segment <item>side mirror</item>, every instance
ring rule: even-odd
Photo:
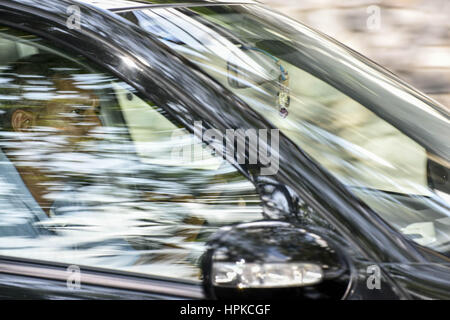
[[[350,285],[350,278],[349,265],[343,253],[329,240],[315,233],[302,228],[298,228],[288,223],[272,221],[259,221],[220,229],[211,239],[208,243],[209,247],[202,259],[203,285],[207,298],[214,299],[340,299],[344,296]]]

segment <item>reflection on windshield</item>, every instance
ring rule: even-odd
[[[122,15],[153,34],[170,47],[195,63],[246,102],[341,181],[392,225],[419,244],[429,246],[442,252],[450,252],[449,181],[442,182],[442,172],[448,177],[448,161],[441,157],[448,154],[448,146],[426,144],[422,141],[443,141],[441,136],[429,135],[419,143],[390,123],[353,98],[332,86],[327,82],[356,82],[349,74],[337,75],[323,70],[329,79],[325,82],[307,71],[304,67],[320,61],[303,50],[298,49],[300,42],[304,48],[308,43],[308,38],[317,36],[262,8],[253,6],[213,6],[209,7],[175,8],[159,8],[126,12]],[[395,94],[412,104],[411,110],[427,116],[435,116],[439,124],[448,124],[448,118],[429,107],[425,107],[423,102],[396,89]],[[356,64],[367,71],[373,79],[377,78],[376,71],[364,66],[360,60]],[[434,156],[429,150],[439,150],[439,156]],[[443,130],[448,133],[448,126],[438,128]],[[365,95],[356,93],[357,98]],[[419,122],[425,118],[415,119]]]
[[[219,227],[231,223],[255,220],[262,217],[259,197],[253,185],[226,162],[210,154],[199,161],[186,162],[183,158],[174,158],[174,147],[192,147],[197,141],[183,129],[176,126],[160,113],[158,106],[139,98],[131,87],[104,73],[95,71],[80,58],[76,61],[48,52],[42,40],[36,39],[31,43],[19,38],[6,36],[0,39],[2,48],[10,48],[16,55],[0,56],[0,110],[1,116],[0,147],[0,254],[90,266],[136,271],[161,276],[198,280],[200,275],[198,260],[203,252],[206,238]]]

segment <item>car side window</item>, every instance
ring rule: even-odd
[[[199,259],[203,253],[207,237],[219,227],[232,223],[262,219],[261,203],[254,186],[231,165],[213,153],[184,128],[177,125],[154,103],[143,98],[131,86],[88,62],[84,58],[59,51],[40,38],[14,30],[0,28],[0,255],[122,270],[181,279],[200,280]]]

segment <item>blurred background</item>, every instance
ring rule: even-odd
[[[384,1],[362,0],[260,0],[259,1],[305,24],[334,38],[392,71],[407,82],[425,93],[450,109],[450,0],[390,0]]]

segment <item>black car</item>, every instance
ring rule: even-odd
[[[309,299],[450,299],[450,131],[448,110],[406,84],[381,67],[336,41],[253,1],[132,1],[2,0],[0,8],[0,299],[180,299],[276,298]]]

